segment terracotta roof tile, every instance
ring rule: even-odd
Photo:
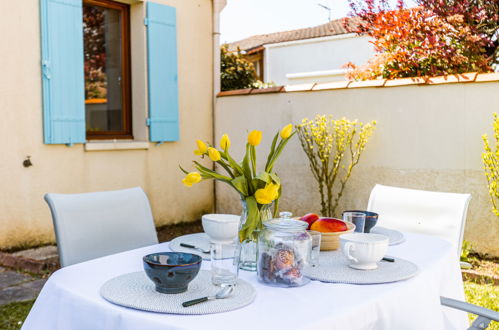
[[[294,30],[257,35],[238,41],[229,44],[229,50],[233,51],[237,50],[238,45],[241,50],[250,51],[263,45],[283,42],[315,38],[338,35],[350,33],[350,31],[345,28],[343,23],[345,19],[347,19],[349,27],[353,28],[360,19],[356,18],[341,18],[318,26]]]

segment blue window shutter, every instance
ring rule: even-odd
[[[148,123],[150,132],[150,141],[154,142],[175,141],[179,139],[178,89],[177,80],[177,56],[176,33],[176,10],[172,7],[151,2],[147,2],[147,16],[146,20],[147,30],[148,70],[148,91],[149,113]]]
[[[43,109],[44,129],[44,144],[64,144],[85,143],[84,76],[83,51],[82,8],[82,0],[41,0],[41,26],[42,60]]]

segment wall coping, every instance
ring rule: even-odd
[[[217,97],[275,93],[304,92],[311,91],[335,90],[339,89],[374,88],[396,87],[414,85],[437,85],[453,83],[488,82],[499,81],[499,72],[483,73],[479,74],[475,72],[469,73],[451,75],[434,77],[421,77],[394,79],[392,80],[383,79],[360,81],[338,81],[322,83],[311,83],[291,85],[271,87],[261,89],[251,88],[236,90],[224,91],[217,94]]]

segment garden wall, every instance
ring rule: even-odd
[[[258,149],[258,157],[264,157],[276,131],[288,123],[299,124],[304,117],[312,118],[317,114],[333,114],[335,118],[345,117],[362,121],[377,120],[377,128],[352,176],[338,210],[366,208],[370,192],[376,183],[418,189],[472,194],[465,232],[465,240],[471,241],[474,250],[499,257],[499,220],[492,214],[486,179],[483,174],[481,156],[483,145],[481,137],[484,132],[492,136],[492,121],[494,112],[499,112],[499,73],[479,75],[472,74],[458,77],[436,78],[431,81],[404,79],[391,81],[347,82],[271,88],[266,90],[246,90],[221,93],[216,110],[215,121],[216,137],[226,133],[231,137],[233,151],[239,158],[249,130],[258,129],[263,131],[262,145]],[[295,215],[320,211],[318,190],[308,166],[308,162],[297,137],[291,141],[275,168],[284,183],[280,209],[292,211]],[[216,184],[217,212],[240,213],[240,207],[237,195],[223,184]]]

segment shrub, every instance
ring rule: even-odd
[[[487,177],[490,198],[492,203],[492,210],[495,215],[499,217],[498,203],[499,197],[499,184],[498,186],[499,178],[499,117],[497,113],[494,113],[493,129],[494,131],[495,144],[493,148],[490,145],[487,134],[484,134],[482,137],[484,145],[484,152],[482,153],[482,157],[484,168],[486,179]]]
[[[433,76],[471,72],[484,72],[491,71],[492,58],[487,53],[487,48],[490,44],[490,39],[469,25],[462,14],[456,14],[445,16],[437,15],[432,11],[422,6],[405,10],[401,1],[395,10],[390,10],[386,1],[382,0],[376,5],[374,0],[351,0],[352,9],[361,19],[357,25],[355,32],[364,33],[373,38],[372,43],[377,54],[362,67],[349,62],[346,66],[351,69],[348,75],[349,79],[360,80],[384,78],[388,79],[423,76]]]
[[[335,212],[341,198],[347,182],[351,175],[353,168],[358,164],[361,154],[365,147],[369,138],[373,134],[376,125],[375,121],[366,124],[360,123],[356,120],[352,121],[345,118],[334,120],[331,115],[317,115],[314,120],[303,119],[301,124],[296,126],[299,138],[304,151],[309,159],[311,171],[319,186],[319,190],[321,197],[321,215],[330,217],[335,216]],[[350,156],[348,161],[346,155]]]
[[[257,82],[257,80],[253,64],[246,60],[241,53],[240,49],[238,48],[237,52],[232,52],[228,51],[227,45],[221,45],[221,90],[223,91],[248,88],[252,88]]]
[[[499,59],[499,41],[497,37],[499,29],[499,0],[416,0],[419,4],[430,10],[437,15],[441,17],[460,15],[474,34],[479,35],[486,41],[486,53],[493,63],[498,63]]]

